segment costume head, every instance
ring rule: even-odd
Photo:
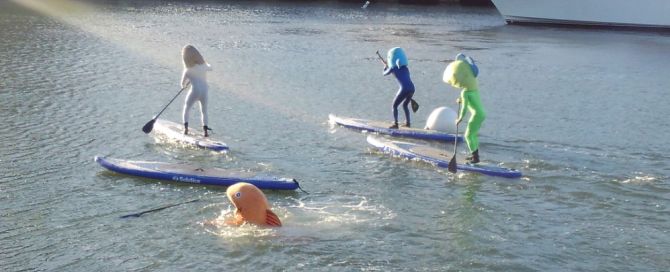
[[[235,220],[233,223],[236,225],[240,225],[245,222],[247,222],[261,226],[281,226],[281,222],[277,216],[271,211],[266,198],[262,191],[252,184],[241,182],[228,187],[226,192],[228,199],[232,202],[236,209],[235,212]]]
[[[443,76],[443,81],[457,88],[463,89],[474,90],[478,90],[478,85],[475,76],[471,67],[466,61],[460,60],[455,60],[448,65],[445,70]]]
[[[460,53],[456,55],[455,60],[461,60],[467,62],[471,67],[473,73],[475,77],[477,77],[479,72],[477,65],[475,63],[474,59],[462,53]]]
[[[189,68],[199,64],[205,64],[204,58],[203,57],[196,48],[192,45],[187,45],[183,47],[182,52],[183,63],[186,68]]]
[[[402,66],[407,66],[408,64],[408,60],[405,53],[403,49],[399,47],[395,47],[395,48],[390,49],[387,54],[387,64],[389,68],[399,68]]]

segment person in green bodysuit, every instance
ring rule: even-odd
[[[462,89],[458,103],[462,104],[456,120],[455,121],[457,126],[465,116],[466,110],[470,112],[470,117],[467,128],[464,134],[466,143],[472,155],[466,159],[470,163],[477,163],[480,161],[479,156],[479,147],[478,132],[486,116],[480,97],[478,85],[476,77],[479,71],[473,60],[469,57],[462,54],[458,54],[455,61],[451,62],[444,71],[443,77],[443,81],[457,88]]]

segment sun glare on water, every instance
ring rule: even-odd
[[[162,31],[158,31],[152,27],[137,27],[132,21],[116,19],[113,13],[105,12],[103,7],[88,3],[70,0],[52,0],[48,1],[30,0],[10,0],[21,6],[57,20],[117,46],[144,58],[160,66],[168,67],[174,70],[174,74],[168,75],[178,79],[181,74],[182,65],[180,53],[181,47],[190,42],[179,35],[171,35]],[[291,117],[291,119],[309,123],[319,123],[322,118],[314,117],[294,107],[287,107],[280,101],[276,101],[252,91],[240,87],[230,88],[231,80],[217,75],[217,73],[225,73],[226,68],[215,66],[212,76],[208,77],[210,88],[230,94],[249,102],[260,105],[281,115]],[[217,59],[208,59],[209,62],[218,63]],[[198,46],[207,47],[204,44]]]

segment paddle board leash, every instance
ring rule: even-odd
[[[302,189],[300,185],[296,179],[293,179],[293,182],[296,183],[296,184],[301,191],[307,194],[309,194],[308,192],[303,189]]]
[[[457,171],[457,166],[456,159],[457,151],[458,133],[458,129],[459,125],[457,122],[456,127],[456,132],[454,142],[454,153],[452,158],[448,165],[448,171],[452,173],[456,173]],[[461,105],[460,99],[459,97],[458,104],[458,109],[457,114],[460,113],[460,109]]]
[[[182,92],[184,90],[190,85],[190,80],[170,101],[157,115],[153,117],[153,119],[146,123],[142,128],[143,132],[147,134],[151,132],[154,126],[154,124],[156,120],[163,112]]]
[[[194,199],[189,201],[173,204],[160,207],[136,213],[129,214],[118,217],[122,219],[129,218],[137,218],[145,214],[160,211],[169,208],[182,205],[200,201],[201,199],[197,198],[199,199]],[[302,188],[299,184],[297,180],[293,179],[292,181],[296,184],[301,191],[307,194],[310,194]]]
[[[200,200],[201,199],[195,199],[188,201],[169,205],[153,209],[136,213],[120,216],[121,219],[130,218],[132,217],[135,218],[139,217],[145,214],[155,212],[169,208],[185,204],[196,202]]]

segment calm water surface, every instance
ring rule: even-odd
[[[670,181],[669,98],[670,33],[507,26],[494,8],[467,8],[448,5],[427,7],[373,4],[363,11],[361,5],[333,2],[309,3],[159,2],[82,4],[68,1],[0,1],[0,138],[0,271],[130,271],[261,270],[580,271],[662,271],[670,268]],[[481,92],[489,116],[482,130],[482,158],[522,170],[526,176],[518,181],[465,173],[454,175],[422,163],[388,157],[371,149],[362,134],[327,124],[327,114],[389,120],[390,104],[397,87],[393,79],[381,76],[381,67],[373,52],[400,45],[407,50],[421,108],[413,123],[422,126],[432,108],[454,105],[458,92],[440,81],[443,69],[456,52],[465,52],[479,60]],[[223,189],[158,182],[110,173],[92,161],[95,154],[138,160],[156,160],[253,171],[297,178],[307,192],[265,192],[285,225],[281,229],[233,228],[205,223],[218,222],[232,211]],[[232,152],[220,154],[159,142],[139,130],[177,92],[181,70],[180,48],[189,42],[197,46],[214,69],[210,74],[210,120],[215,136],[229,144]],[[122,215],[198,198],[203,200],[132,219],[118,219]],[[163,114],[164,119],[179,121],[182,97]]]

